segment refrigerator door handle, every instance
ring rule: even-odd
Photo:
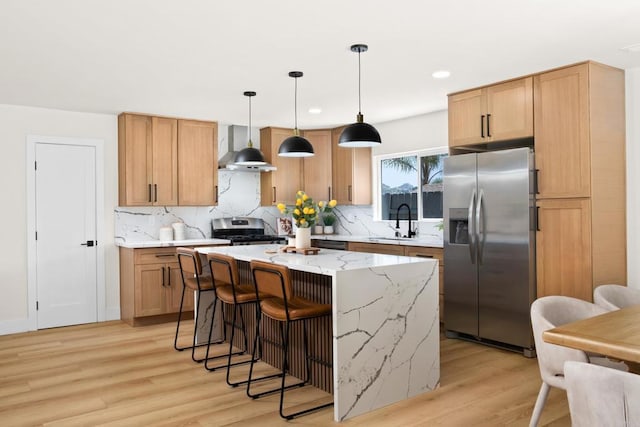
[[[481,226],[482,224],[482,217],[483,199],[484,193],[483,189],[480,189],[478,200],[476,207],[475,218],[476,222],[475,227],[477,251],[477,261],[479,265],[482,264],[484,236],[484,231]]]
[[[476,234],[473,220],[475,204],[477,194],[475,188],[472,192],[469,203],[468,212],[468,224],[469,246],[469,250],[470,254],[471,264],[475,264],[475,253],[476,255],[475,246],[475,238]]]

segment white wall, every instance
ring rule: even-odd
[[[626,70],[626,122],[627,132],[626,136],[627,184],[627,256],[628,286],[640,289],[640,243],[639,235],[640,231],[640,107],[640,68]]]
[[[448,124],[447,111],[443,110],[431,113],[388,122],[380,123],[375,125],[381,136],[382,144],[372,150],[373,156],[418,150],[429,148],[444,147],[448,146]]]
[[[27,308],[27,287],[26,170],[26,138],[28,134],[46,136],[96,138],[104,141],[105,198],[104,202],[105,214],[104,220],[106,241],[100,243],[105,245],[105,267],[106,303],[107,319],[119,318],[119,269],[117,249],[114,245],[114,209],[117,204],[117,116],[111,115],[71,112],[39,108],[5,105],[0,104],[0,145],[2,152],[0,159],[0,193],[2,197],[2,207],[0,211],[0,221],[2,225],[2,244],[0,248],[0,317],[0,334],[12,333],[26,330]]]

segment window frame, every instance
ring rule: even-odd
[[[431,148],[425,149],[391,153],[378,155],[373,156],[373,178],[374,183],[373,202],[373,220],[377,222],[390,223],[395,224],[395,220],[388,220],[382,219],[380,210],[382,197],[381,190],[382,161],[393,158],[402,157],[413,156],[417,157],[417,163],[419,166],[421,157],[444,154],[449,155],[449,146],[440,146]],[[415,221],[435,224],[442,222],[442,218],[424,218],[422,209],[418,209],[419,215]],[[422,206],[422,191],[417,191],[417,201],[418,207]],[[420,172],[418,169],[417,176],[416,186],[421,189],[420,180]]]

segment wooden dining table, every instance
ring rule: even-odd
[[[640,305],[635,305],[589,318],[573,322],[543,332],[543,341],[550,343],[560,345],[585,351],[600,354],[617,359],[640,364]]]

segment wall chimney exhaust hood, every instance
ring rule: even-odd
[[[227,137],[228,152],[219,159],[218,166],[220,170],[238,171],[245,172],[265,172],[274,171],[278,168],[270,164],[246,166],[248,165],[239,165],[234,163],[237,152],[234,146],[236,140],[237,142],[243,146],[247,144],[248,138],[248,130],[247,126],[231,125],[228,128],[228,139]]]

